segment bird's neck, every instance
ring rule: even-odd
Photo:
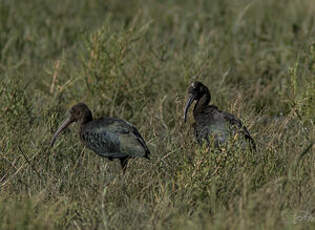
[[[80,125],[84,125],[89,122],[93,120],[92,114],[89,110],[88,112],[86,112],[80,121]]]
[[[79,123],[80,125],[79,133],[80,137],[80,140],[83,141],[81,142],[85,144],[85,139],[84,141],[83,136],[84,130],[87,124],[93,120],[91,113],[90,114],[89,116],[85,116],[81,119]]]
[[[210,102],[211,98],[209,91],[207,91],[197,102],[195,105],[194,110],[194,115],[195,117],[198,113],[202,112],[203,109],[208,106],[209,102]]]

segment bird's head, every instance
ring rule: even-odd
[[[79,122],[82,124],[92,120],[92,116],[91,112],[85,103],[79,103],[75,105],[69,110],[69,116],[62,124],[55,133],[51,142],[51,147],[54,144],[56,139],[60,133],[72,123],[75,122]]]
[[[188,88],[188,98],[185,106],[184,113],[184,119],[185,123],[187,119],[187,114],[189,109],[191,105],[194,101],[195,100],[199,100],[204,94],[209,93],[209,91],[207,87],[200,82],[199,81],[195,81],[191,83],[191,84]]]
[[[79,103],[75,105],[69,110],[70,118],[73,122],[78,122],[83,123],[92,119],[92,115],[91,112],[86,104],[82,103]]]

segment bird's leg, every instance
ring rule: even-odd
[[[128,160],[128,157],[124,157],[119,159],[120,161],[123,172],[124,175],[127,167]]]
[[[206,142],[206,148],[207,152],[210,152],[211,148],[211,143],[209,139],[209,138],[208,134],[205,138]]]

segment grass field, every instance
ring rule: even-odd
[[[311,0],[195,0],[128,0],[62,0],[0,0],[0,229],[190,229],[315,229],[315,156],[314,152],[315,88],[315,2]],[[52,149],[48,146],[54,132],[67,115],[68,108],[79,102],[85,102],[93,112],[94,117],[111,116],[128,120],[138,128],[151,150],[151,160],[135,159],[130,161],[126,174],[122,175],[118,161],[111,162],[83,147],[79,140],[78,125],[73,125],[60,136]],[[190,112],[187,124],[183,120],[183,112],[188,86],[195,78],[210,87],[212,102],[222,109],[238,116],[248,128],[257,143],[258,151],[253,153],[230,146],[222,153],[197,146],[192,129],[193,118]]]

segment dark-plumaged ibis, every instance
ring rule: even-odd
[[[58,135],[73,122],[78,122],[80,125],[80,138],[83,144],[88,148],[92,150],[97,154],[110,160],[119,159],[124,173],[125,172],[129,158],[142,157],[149,159],[150,152],[144,140],[141,136],[136,127],[126,121],[120,119],[108,117],[93,120],[91,112],[86,104],[82,103],[78,103],[71,108],[69,112],[70,114],[69,118],[63,122],[54,135],[51,142],[51,146],[53,146]]]
[[[193,124],[195,136],[197,141],[200,145],[205,141],[209,146],[210,142],[209,137],[213,137],[215,147],[218,147],[227,141],[229,138],[239,134],[249,141],[251,151],[252,150],[256,150],[256,146],[254,141],[246,127],[242,123],[240,120],[233,115],[227,112],[219,110],[217,106],[213,105],[209,105],[211,98],[209,90],[205,85],[198,81],[195,81],[189,86],[188,91],[188,99],[185,106],[184,113],[184,121],[186,122],[187,118],[187,114],[190,107],[194,101],[197,101],[194,107],[193,114],[196,123]]]

